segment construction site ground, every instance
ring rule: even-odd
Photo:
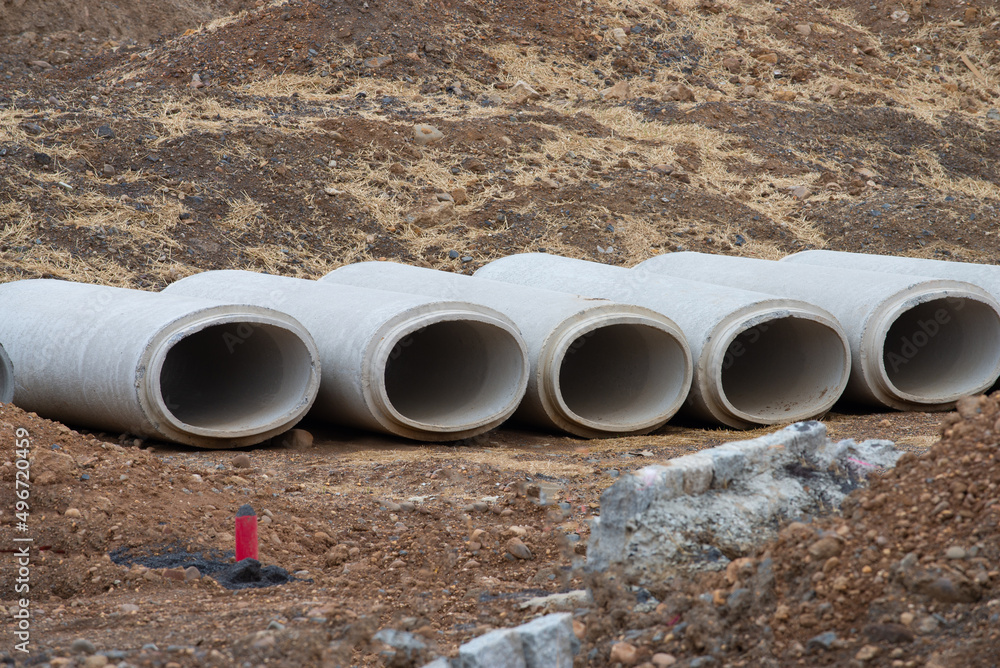
[[[314,278],[348,262],[383,259],[466,273],[507,253],[543,251],[627,267],[663,251],[691,250],[775,259],[797,250],[820,248],[995,263],[1000,260],[1000,12],[992,0],[589,1],[357,0],[330,2],[0,0],[0,281],[47,277],[154,290],[197,271],[235,268]],[[590,587],[595,602],[577,617],[583,665],[674,665],[766,666],[997,666],[999,662],[997,406],[986,399],[941,424],[946,414],[875,412],[840,407],[825,419],[833,438],[889,439],[914,453],[836,517],[793,525],[731,570],[651,584],[637,594],[612,577],[587,575],[580,568],[600,493],[628,470],[768,430],[738,432],[676,422],[648,436],[589,441],[504,427],[464,443],[424,445],[307,422],[315,443],[295,450],[271,444],[241,453],[190,449],[50,422],[7,405],[0,408],[1,603],[6,607],[4,656],[21,663],[82,664],[94,650],[137,666],[255,665],[418,665],[492,628],[517,625],[542,611],[520,605],[535,596]],[[231,549],[234,513],[250,502],[261,517],[261,563],[283,566],[296,580],[276,587],[230,591],[208,578],[186,581],[111,562],[112,551]],[[14,538],[25,534],[38,549],[31,567],[32,659],[16,652]],[[28,431],[32,452],[31,512],[26,533],[15,528],[14,455],[18,427]],[[775,576],[748,609],[730,610],[724,601],[767,561]],[[411,632],[427,646],[408,658],[371,638],[381,627]],[[837,555],[812,549],[819,529],[837,535]],[[443,137],[428,144],[416,141],[415,124],[432,125]],[[507,549],[515,537],[531,554],[522,560]],[[642,613],[646,594],[661,603]]]

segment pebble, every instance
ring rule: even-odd
[[[392,55],[383,55],[364,59],[362,64],[365,68],[372,69],[378,69],[390,65],[393,61]]]
[[[806,647],[811,650],[816,649],[821,649],[828,650],[832,648],[837,639],[836,633],[829,631],[817,635],[809,639]]]
[[[521,104],[527,100],[536,99],[541,97],[540,93],[524,81],[520,80],[509,90],[515,104]]]
[[[862,661],[868,661],[876,657],[879,653],[879,647],[872,645],[865,645],[859,650],[855,656],[855,659]]]
[[[508,553],[519,559],[527,560],[532,558],[532,554],[528,547],[517,537],[511,537],[506,544],[506,549]]]
[[[921,593],[941,602],[950,603],[972,603],[979,599],[979,591],[967,581],[956,576],[943,576],[923,585],[918,589]]]
[[[37,135],[42,133],[43,129],[40,125],[33,123],[25,123],[20,126],[23,131],[30,135]]]
[[[64,516],[68,518],[77,519],[82,518],[82,514],[81,511],[75,508],[70,508],[65,511]]]
[[[78,638],[71,643],[70,650],[74,653],[94,654],[96,651],[96,646],[88,640],[82,638]]]
[[[249,455],[242,453],[235,456],[231,459],[231,465],[235,468],[251,468],[251,461]]]
[[[267,626],[267,630],[283,631],[285,628],[285,626],[276,620],[272,620]]]
[[[185,577],[183,578],[188,581],[198,580],[202,578],[202,575],[198,568],[194,566],[190,566],[184,570]]]
[[[651,661],[656,668],[666,668],[677,663],[677,659],[672,654],[664,653],[657,653],[652,656]]]
[[[612,86],[601,91],[600,94],[603,99],[615,99],[624,100],[628,99],[632,96],[630,86],[628,80],[622,80]]]
[[[613,39],[621,45],[625,45],[628,43],[629,39],[626,32],[621,27],[615,28],[611,31],[611,35]]]
[[[676,84],[667,90],[663,98],[680,102],[694,102],[696,99],[694,92],[689,88],[681,84]]]
[[[634,665],[638,659],[638,653],[637,648],[629,643],[623,642],[618,642],[611,646],[610,657],[610,663],[621,663],[625,665]]]
[[[105,139],[111,139],[117,137],[114,131],[109,125],[102,125],[97,128],[97,137]]]
[[[154,652],[159,651],[157,645],[152,643],[151,643],[144,644],[141,648],[144,651],[150,651]]]
[[[795,27],[796,32],[805,37],[809,37],[812,32],[812,28],[810,24],[797,24]]]
[[[923,615],[914,625],[914,629],[921,634],[931,634],[938,630],[939,624],[938,620],[933,615]]]
[[[946,550],[945,555],[948,559],[959,560],[967,558],[967,553],[965,549],[961,547],[956,546],[952,546]]]
[[[309,431],[302,429],[292,429],[284,434],[281,438],[280,443],[282,447],[293,450],[301,450],[311,447],[314,441],[314,437]]]
[[[52,161],[51,156],[45,153],[41,152],[33,152],[33,158],[36,163],[40,165],[45,166],[51,165]]]
[[[414,143],[421,146],[439,141],[444,138],[444,134],[440,130],[433,126],[425,124],[417,124],[413,126]]]
[[[986,111],[986,116],[988,119],[1000,121],[1000,110],[994,108]]]
[[[108,658],[103,655],[94,655],[87,657],[83,665],[86,668],[102,668],[108,664]]]
[[[119,605],[119,611],[123,614],[133,614],[138,613],[140,609],[138,605],[127,603]]]
[[[835,538],[831,537],[824,537],[809,546],[808,551],[811,556],[818,560],[825,560],[840,554],[843,548],[843,544]]]

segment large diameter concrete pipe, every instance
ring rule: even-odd
[[[996,299],[1000,300],[1000,266],[940,260],[854,253],[825,250],[811,250],[792,254],[783,258],[778,262],[810,265],[853,270],[869,271],[963,281],[979,286],[988,292]]]
[[[457,440],[480,434],[500,424],[514,412],[525,392],[528,366],[525,345],[515,325],[503,315],[484,306],[455,300],[445,300],[241,271],[211,271],[190,276],[168,286],[163,292],[243,301],[284,311],[301,321],[317,341],[324,370],[320,391],[313,413],[330,422],[427,441]]]
[[[546,288],[640,305],[665,315],[680,325],[694,357],[693,387],[683,410],[696,417],[736,428],[795,421],[822,415],[832,406],[846,385],[850,364],[849,349],[843,332],[836,320],[823,310],[803,302],[730,289],[720,289],[690,281],[645,275],[622,268],[545,254],[522,254],[499,259],[481,268],[475,276],[511,283]]]
[[[9,356],[13,373],[13,403],[44,417],[103,430],[114,430],[206,448],[230,448],[256,444],[289,429],[306,414],[316,397],[320,380],[319,353],[304,326],[283,313],[253,306],[237,305],[110,287],[43,279],[0,284],[0,339]]]
[[[810,301],[834,313],[850,336],[854,363],[846,398],[862,403],[887,406],[903,410],[947,410],[958,398],[990,388],[1000,374],[1000,304],[982,288],[962,281],[814,266],[796,263],[685,252],[662,255],[639,264],[633,271],[675,276],[694,276],[717,285],[747,287],[766,293]]]
[[[374,287],[441,298],[462,299],[491,307],[511,318],[520,329],[528,347],[530,370],[527,391],[516,416],[524,422],[550,429],[555,428],[584,438],[646,433],[664,424],[682,405],[690,387],[692,375],[691,355],[685,340],[677,325],[662,315],[641,307],[582,298],[559,292],[515,286],[474,277],[387,262],[365,262],[341,267],[320,279],[322,283]]]
[[[0,403],[8,403],[12,401],[14,394],[13,366],[2,344],[0,344]]]

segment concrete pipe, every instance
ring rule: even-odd
[[[850,363],[849,348],[837,320],[821,309],[802,302],[736,290],[720,289],[689,281],[644,275],[627,269],[544,254],[522,254],[499,259],[480,269],[475,276],[524,285],[541,287],[639,305],[663,314],[679,324],[690,346],[694,360],[693,385],[684,410],[697,418],[737,428],[796,421],[822,415],[832,406],[846,385]]]
[[[14,394],[14,389],[13,368],[10,359],[2,345],[0,345],[0,403],[8,403],[12,401]]]
[[[0,284],[0,336],[14,370],[13,404],[48,418],[97,429],[119,431],[206,448],[230,448],[256,444],[290,428],[306,414],[316,397],[320,380],[319,354],[308,332],[294,319],[282,313],[252,306],[220,305],[216,302],[111,287],[41,279]]]
[[[238,271],[212,271],[189,276],[165,288],[166,293],[239,300],[281,310],[300,320],[312,334],[319,348],[324,370],[319,396],[313,411],[318,417],[335,423],[427,441],[456,440],[476,435],[499,425],[514,412],[525,391],[527,379],[526,347],[515,325],[501,313],[477,304],[320,283],[308,280]]]
[[[750,288],[776,295],[810,301],[834,313],[848,333],[853,352],[853,368],[846,398],[862,403],[882,405],[904,410],[949,410],[958,398],[988,389],[1000,374],[1000,304],[984,290],[968,282],[812,266],[797,263],[694,253],[675,253],[658,256],[638,265],[637,270],[677,276],[696,275],[709,283]]]
[[[389,289],[441,298],[462,299],[491,307],[511,318],[521,330],[528,347],[530,371],[526,395],[516,415],[522,421],[546,428],[556,428],[584,438],[646,433],[664,424],[682,405],[692,382],[691,353],[678,327],[670,319],[644,308],[585,299],[559,292],[520,287],[468,276],[387,262],[368,262],[344,266],[323,277],[320,282]]]

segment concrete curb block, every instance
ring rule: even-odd
[[[491,631],[460,646],[458,658],[450,660],[440,657],[423,668],[573,668],[573,658],[579,650],[579,642],[573,631],[572,613],[556,613],[543,616],[516,627]]]
[[[728,560],[722,554],[743,553],[772,536],[777,521],[833,510],[851,490],[864,484],[867,474],[893,466],[901,453],[888,441],[832,442],[827,439],[825,426],[817,421],[801,422],[753,440],[733,442],[641,469],[620,479],[602,494],[600,516],[594,521],[587,556],[587,570],[600,572],[614,565],[622,566],[629,577],[645,582],[681,570],[722,568]],[[692,536],[707,533],[714,537],[712,543],[701,543]]]

